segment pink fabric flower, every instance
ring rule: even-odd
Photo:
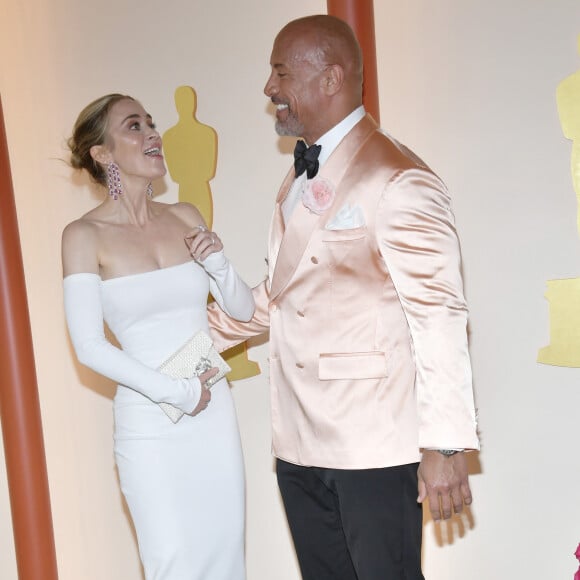
[[[331,207],[334,201],[336,193],[331,182],[321,177],[315,177],[314,179],[306,181],[305,189],[302,197],[302,201],[305,207],[314,213],[320,215]]]
[[[579,544],[576,550],[575,554],[576,558],[580,561],[580,544]],[[574,580],[580,580],[580,567],[577,572],[576,572],[574,576]]]

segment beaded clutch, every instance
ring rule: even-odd
[[[158,367],[159,371],[175,378],[190,378],[202,374],[214,366],[219,369],[217,374],[206,382],[205,386],[209,388],[232,370],[214,347],[211,339],[204,331],[199,331]],[[184,413],[179,409],[168,403],[160,402],[159,405],[162,409],[174,423],[180,420]]]

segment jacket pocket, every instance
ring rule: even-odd
[[[318,380],[362,379],[373,379],[384,378],[388,376],[387,369],[387,358],[386,353],[379,351],[371,351],[373,352],[355,353],[322,353],[319,355]]]
[[[358,240],[364,238],[368,235],[368,230],[365,225],[364,227],[351,228],[336,230],[324,230],[322,234],[322,242],[340,242]]]

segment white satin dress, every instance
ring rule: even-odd
[[[114,400],[114,447],[122,491],[126,499],[136,530],[140,555],[147,580],[241,580],[245,579],[244,556],[244,509],[245,496],[242,452],[234,404],[227,381],[223,378],[211,388],[212,398],[207,408],[195,416],[184,415],[175,425],[154,401],[134,388],[119,385]],[[74,274],[65,279],[65,307],[68,303],[67,319],[73,320],[80,307],[74,305],[75,286],[95,283],[86,276],[98,278],[102,308],[102,316],[122,347],[122,354],[154,370],[199,329],[208,330],[206,307],[210,279],[202,267],[192,261],[176,266],[102,281],[95,274]],[[214,296],[222,291],[221,301],[235,311],[236,293],[232,289],[214,288]],[[96,353],[84,356],[83,363],[94,367],[85,359],[100,356]],[[83,347],[76,336],[75,346]]]

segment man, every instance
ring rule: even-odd
[[[459,247],[448,195],[442,182],[413,153],[380,131],[362,105],[362,63],[360,49],[351,29],[338,18],[322,15],[298,19],[285,26],[275,39],[265,93],[275,105],[278,134],[298,136],[315,149],[298,146],[295,168],[287,175],[278,195],[270,233],[268,278],[254,290],[257,307],[253,321],[244,325],[230,320],[210,307],[210,324],[217,329],[216,342],[221,350],[269,328],[272,431],[278,481],[304,580],[422,580],[420,559],[422,518],[421,503],[428,497],[433,519],[448,518],[471,501],[464,450],[478,448],[466,329],[467,312],[462,289]]]

